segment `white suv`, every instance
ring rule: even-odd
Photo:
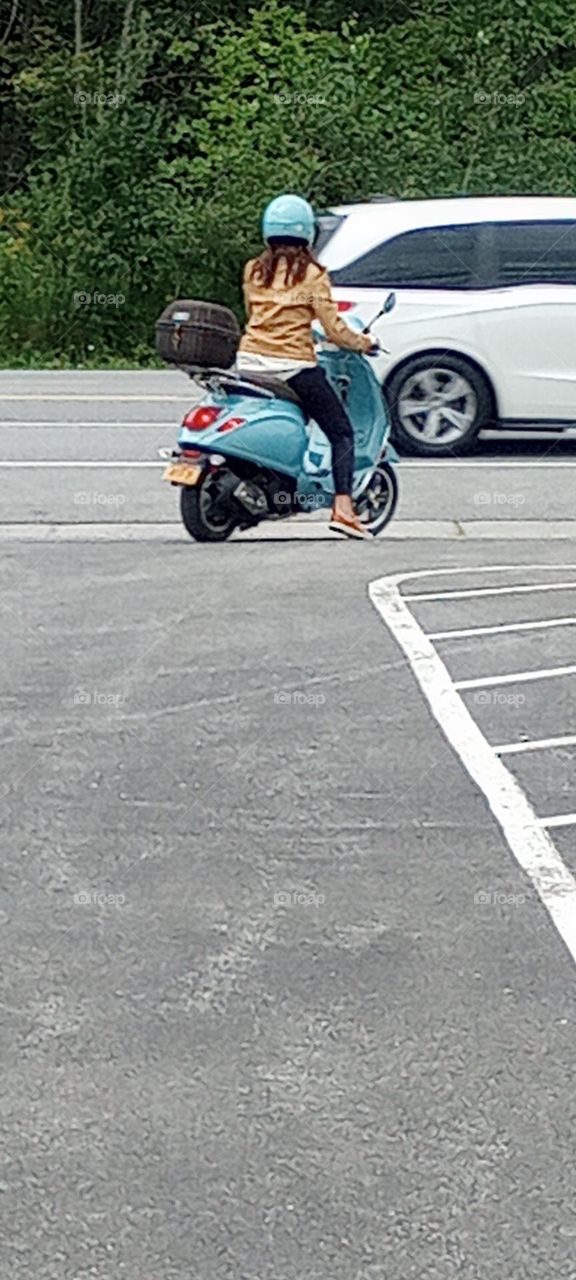
[[[483,426],[562,429],[576,426],[576,199],[551,197],[473,197],[419,201],[374,200],[369,203],[336,207],[321,218],[316,252],[329,271],[341,311],[355,310],[368,323],[390,289],[397,293],[397,308],[377,323],[373,328],[392,355],[379,358],[378,367],[392,415],[394,441],[405,451],[434,455],[466,452]]]

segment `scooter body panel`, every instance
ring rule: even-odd
[[[253,396],[227,395],[219,417],[212,426],[201,431],[182,428],[178,439],[181,447],[243,460],[296,478],[300,473],[308,439],[304,415],[298,406],[287,401]],[[219,429],[228,421],[236,418],[243,420],[242,424],[224,432]],[[217,403],[212,395],[202,402],[209,405]]]

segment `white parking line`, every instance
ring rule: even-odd
[[[576,881],[564,864],[543,823],[536,815],[518,783],[498,757],[476,724],[456,689],[447,669],[400,594],[399,583],[425,575],[410,573],[381,578],[370,583],[369,592],[372,601],[407,657],[415,676],[440,727],[472,778],[483,792],[490,808],[501,827],[516,861],[531,880],[572,957],[576,962]]]
[[[109,468],[114,469],[131,468],[157,468],[166,464],[162,460],[156,461],[124,460],[85,460],[28,460],[0,461],[0,469],[44,469],[49,468],[58,469],[73,468],[104,469]]]
[[[454,687],[459,690],[464,689],[482,688],[492,686],[511,684],[557,677],[576,673],[576,665],[529,671],[470,679],[454,682]]]
[[[540,825],[544,828],[559,828],[565,826],[576,824],[576,813],[560,815],[552,817],[539,819]]]
[[[53,419],[48,421],[32,419],[27,421],[21,420],[0,420],[0,430],[7,428],[29,429],[46,428],[54,428],[58,430],[69,427],[106,429],[110,427],[119,428],[134,428],[167,429],[174,428],[174,420],[166,420],[159,422],[136,420],[108,420],[94,421]]]
[[[432,640],[461,638],[488,635],[501,633],[525,631],[558,627],[576,624],[576,617],[562,617],[548,620],[527,621],[464,629],[446,630],[432,633],[428,633],[428,638]]]
[[[492,587],[449,592],[423,593],[404,595],[404,599],[412,601],[424,601],[447,600],[504,595],[576,588],[576,579],[568,582],[555,583],[525,584],[507,587]]]
[[[530,460],[514,460],[510,461],[503,457],[497,461],[459,460],[416,461],[402,458],[402,467],[412,469],[451,469],[470,470],[478,468],[483,469],[516,469],[545,468],[549,469],[560,468],[576,468],[576,462],[566,458],[561,461],[549,460],[542,460],[537,457]]]
[[[537,740],[525,741],[514,743],[494,746],[493,749],[498,756],[550,749],[565,746],[576,745],[576,735],[566,735],[566,736]]]
[[[540,563],[516,563],[514,564],[498,565],[492,564],[480,566],[456,567],[428,569],[417,572],[411,572],[402,576],[398,581],[415,581],[428,579],[480,574],[492,574],[528,572],[560,572],[576,570],[576,563],[569,563],[544,565]],[[416,597],[403,594],[402,599],[413,599]]]
[[[9,393],[0,393],[0,401],[13,401],[18,402],[33,401],[51,401],[64,403],[75,402],[134,402],[147,403],[152,401],[169,403],[176,402],[190,403],[190,393],[186,396],[178,396],[162,394],[148,394],[144,395],[132,394],[66,394],[44,393],[40,394],[32,393],[15,394]]]

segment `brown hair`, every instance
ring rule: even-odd
[[[310,265],[316,266],[321,274],[323,269],[314,256],[307,244],[300,240],[271,238],[265,249],[253,263],[250,279],[268,288],[272,285],[280,262],[284,260],[286,264],[286,283],[288,287],[301,283],[305,278]]]

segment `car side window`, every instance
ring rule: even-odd
[[[576,221],[558,221],[491,223],[496,270],[497,287],[507,287],[528,284],[576,284]]]
[[[405,233],[388,240],[344,267],[330,272],[333,285],[352,285],[357,287],[439,289],[472,289],[482,287],[479,246],[480,225],[472,224],[421,229]]]

